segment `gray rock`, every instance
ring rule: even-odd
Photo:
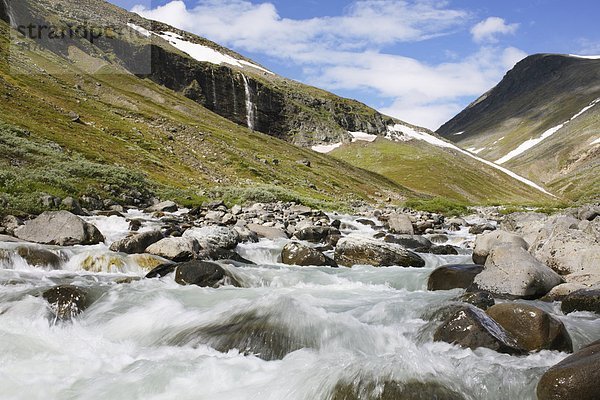
[[[51,309],[57,320],[65,321],[73,318],[83,311],[84,311],[87,306],[87,297],[85,292],[81,289],[74,286],[66,285],[61,285],[49,289],[44,292],[42,296],[49,304]]]
[[[520,247],[527,250],[529,247],[528,243],[521,237],[512,233],[500,230],[495,230],[497,231],[490,232],[477,236],[473,251],[473,262],[476,264],[485,264],[487,257],[492,249],[501,245],[509,244],[516,247]]]
[[[235,229],[226,227],[214,226],[207,226],[209,227],[193,228],[187,230],[183,233],[183,237],[188,237],[197,240],[201,247],[204,248],[215,247],[229,250],[234,249],[241,240],[239,233]]]
[[[241,286],[237,279],[227,270],[218,264],[209,262],[194,260],[177,265],[176,270],[175,281],[181,285],[194,285],[204,287],[209,287],[216,288],[222,286],[234,286],[239,287]]]
[[[552,367],[544,373],[539,382],[536,391],[538,400],[597,400],[600,392],[600,341],[596,341],[581,349]]]
[[[598,205],[587,205],[580,208],[577,215],[580,220],[586,220],[591,221],[600,216],[600,206]]]
[[[179,209],[178,208],[177,204],[172,201],[165,201],[154,205],[150,207],[145,210],[147,212],[175,212]]]
[[[561,309],[566,314],[577,311],[586,311],[593,312],[600,315],[600,289],[581,289],[567,295],[562,302]]]
[[[149,246],[163,239],[163,234],[159,231],[151,231],[132,235],[111,244],[110,250],[116,252],[121,252],[129,254],[139,254],[144,253]]]
[[[241,206],[236,204],[236,205],[233,206],[230,211],[232,212],[230,213],[236,216],[241,214],[243,209],[242,208]]]
[[[402,246],[408,249],[425,248],[429,248],[433,245],[431,241],[423,236],[419,235],[387,235],[383,238],[385,242],[397,244]]]
[[[313,243],[320,243],[328,241],[328,237],[333,236],[339,237],[341,234],[339,230],[330,226],[310,226],[299,230],[295,232],[294,237],[299,240],[304,240]]]
[[[431,273],[428,279],[428,290],[449,290],[457,288],[467,288],[471,286],[476,276],[483,271],[483,265],[465,264],[449,264],[437,268]]]
[[[61,208],[63,208],[72,213],[76,215],[84,215],[84,213],[78,201],[71,197],[67,197],[61,201]]]
[[[240,239],[240,242],[248,242],[255,243],[259,241],[258,235],[254,232],[249,229],[245,226],[235,226],[234,225],[233,230],[235,230],[238,235]]]
[[[587,287],[581,284],[573,283],[564,283],[554,287],[551,291],[541,298],[540,300],[545,301],[561,301],[569,294],[581,289],[586,289]]]
[[[247,228],[255,233],[260,237],[261,237],[273,240],[276,239],[286,239],[288,238],[287,234],[283,230],[276,228],[271,227],[267,227],[252,223],[254,224],[248,224]]]
[[[548,218],[547,214],[532,212],[518,212],[516,213],[512,213],[506,216],[500,225],[500,229],[517,234],[522,237],[528,244],[532,245],[544,227]]]
[[[404,214],[392,213],[389,218],[388,222],[389,228],[392,233],[401,234],[414,235],[414,229],[411,220],[409,216]]]
[[[289,208],[290,213],[295,213],[299,215],[311,215],[313,210],[309,207],[301,205],[294,205]]]
[[[19,246],[16,250],[17,254],[27,261],[28,264],[32,266],[39,267],[54,269],[59,269],[61,265],[61,259],[58,255],[51,251],[44,249],[36,247],[26,246]]]
[[[531,305],[519,303],[505,303],[492,306],[485,312],[505,329],[516,341],[519,347],[529,351],[552,350],[566,352],[573,352],[573,347],[571,339],[563,323],[544,311]]]
[[[177,262],[190,260],[194,258],[200,250],[200,247],[198,243],[195,239],[188,237],[168,237],[170,238],[165,238],[153,244],[146,248],[146,252],[155,255]]]
[[[23,225],[23,221],[19,218],[15,216],[11,215],[6,215],[2,220],[1,226],[5,227],[9,233],[13,233],[15,229],[17,229],[19,226]]]
[[[503,353],[518,355],[525,353],[524,349],[520,348],[515,339],[508,334],[504,329],[483,311],[475,307],[467,305],[460,308],[453,314],[434,332],[434,341],[442,341],[473,349],[484,347]]]
[[[425,261],[416,254],[396,244],[387,243],[372,239],[348,237],[344,237],[339,241],[335,250],[335,261],[340,265],[346,266],[361,265],[386,266],[421,267],[425,267]]]
[[[334,261],[325,256],[323,253],[315,249],[297,242],[292,242],[285,245],[282,251],[281,257],[283,264],[303,266],[335,266]]]
[[[457,300],[463,302],[470,304],[474,306],[483,310],[487,310],[490,307],[494,306],[495,301],[491,293],[483,291],[479,291],[475,292],[468,292],[460,296]]]
[[[33,220],[26,222],[25,225],[15,229],[15,236],[23,240],[43,244],[66,246],[77,245],[92,245],[100,243],[104,241],[104,237],[96,227],[73,214],[67,211],[46,211]]]
[[[480,290],[485,290],[497,295],[515,298],[535,299],[543,296],[550,291],[553,287],[563,283],[562,278],[548,267],[537,260],[522,247],[507,245],[503,245],[492,250],[487,258],[484,270],[474,278],[474,286]]]

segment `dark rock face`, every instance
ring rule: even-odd
[[[510,336],[502,327],[481,310],[475,307],[469,306],[462,307],[446,320],[436,331],[434,335],[434,341],[442,341],[473,349],[484,347],[494,350],[498,352],[516,355],[525,353],[525,350],[519,347],[515,339]]]
[[[323,253],[315,249],[296,242],[292,242],[285,245],[282,251],[282,262],[289,265],[308,266],[337,266],[334,261],[325,256]]]
[[[537,386],[537,396],[538,400],[597,400],[600,393],[600,341],[597,341],[576,352],[551,368],[542,376]]]
[[[128,254],[139,254],[144,253],[146,248],[155,243],[163,239],[163,234],[159,231],[151,231],[130,236],[115,242],[110,247],[111,251],[127,253]]]
[[[177,265],[176,272],[175,281],[182,285],[195,285],[203,287],[211,287],[215,288],[228,285],[239,287],[241,286],[237,279],[228,271],[216,263],[201,261],[191,261]]]
[[[458,298],[458,300],[472,305],[483,310],[487,310],[490,307],[494,306],[495,301],[491,293],[483,291],[479,291],[477,292],[469,292],[464,294]]]
[[[359,265],[386,266],[421,267],[425,267],[425,261],[416,254],[398,245],[383,242],[372,239],[360,239],[349,237],[345,237],[340,240],[335,250],[335,261],[340,265],[346,266]]]
[[[518,346],[528,351],[549,350],[554,350],[566,352],[572,352],[573,348],[571,339],[563,323],[544,311],[535,307],[525,304],[504,303],[493,306],[486,311],[488,315],[501,325],[510,335],[516,339]]]
[[[458,250],[454,246],[450,245],[433,245],[430,247],[423,247],[414,249],[415,252],[422,253],[427,253],[439,255],[458,255]]]
[[[218,322],[207,326],[192,329],[178,334],[168,342],[173,345],[192,345],[207,344],[221,352],[225,352],[235,349],[246,355],[252,354],[265,360],[278,360],[283,358],[291,352],[304,348],[315,348],[318,344],[312,340],[296,334],[284,324],[278,321],[276,317],[268,315],[263,315],[256,312],[245,312],[233,316],[222,322]]]
[[[433,245],[430,240],[422,236],[416,235],[385,235],[384,240],[385,242],[397,244],[402,246],[408,249],[418,249],[416,248],[425,249],[429,248]]]
[[[365,382],[354,383],[340,382],[334,389],[331,400],[433,400],[461,400],[465,398],[462,395],[439,383],[435,382],[424,382],[413,380],[405,382],[399,382],[388,380],[381,383]],[[379,390],[377,386],[382,386]]]
[[[75,215],[67,211],[46,211],[33,220],[29,221],[24,225],[15,230],[15,236],[23,240],[43,244],[66,246],[77,245],[91,245],[103,242],[104,238],[100,232],[95,226],[84,221]]]
[[[157,266],[150,271],[146,274],[145,278],[149,279],[154,278],[158,278],[163,277],[175,271],[177,264],[173,263],[169,263],[167,264],[161,264]]]
[[[324,242],[331,236],[340,236],[341,234],[339,230],[335,228],[328,226],[309,226],[298,231],[293,235],[299,240],[304,240],[313,243],[319,243]]]
[[[76,287],[68,285],[62,285],[51,288],[45,291],[42,296],[49,304],[52,311],[57,319],[63,321],[69,320],[76,316],[87,308],[87,304],[86,293],[82,290]]]
[[[563,299],[561,307],[562,310],[565,314],[577,311],[588,311],[600,314],[600,289],[590,290],[582,289],[584,290],[578,290],[568,295]]]
[[[482,272],[484,267],[482,265],[460,264],[450,264],[436,268],[430,275],[428,281],[428,290],[449,290],[457,288],[468,288],[473,282],[476,275]]]

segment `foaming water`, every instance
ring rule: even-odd
[[[443,256],[424,254],[426,268],[356,266],[352,268],[304,267],[282,265],[278,257],[287,240],[265,241],[238,246],[239,253],[259,265],[237,266],[223,264],[242,284],[243,288],[225,287],[217,289],[177,285],[171,275],[160,279],[140,279],[146,271],[137,260],[107,251],[106,244],[89,247],[51,248],[65,258],[60,271],[31,267],[20,257],[3,260],[0,272],[0,384],[2,399],[117,399],[327,400],[340,382],[381,382],[386,380],[434,382],[463,395],[465,399],[535,399],[535,385],[544,371],[567,356],[563,353],[544,351],[519,358],[485,349],[472,350],[433,341],[430,316],[435,310],[452,303],[462,290],[426,292],[427,275],[440,264],[468,262],[469,255]],[[58,284],[74,284],[86,290],[92,304],[72,322],[53,324],[50,308],[40,295],[44,290]],[[530,302],[563,320],[577,347],[600,338],[600,320],[588,313],[562,314],[556,303]],[[128,228],[121,217],[98,217],[97,222],[112,240],[126,235]],[[349,234],[371,237],[377,230],[343,217]],[[154,227],[161,222],[142,214],[133,218],[146,218],[143,228]],[[470,239],[464,231],[453,236],[461,241]]]

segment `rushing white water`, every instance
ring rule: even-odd
[[[83,271],[81,257],[87,254],[111,256],[105,245],[126,235],[128,228],[121,217],[94,217],[87,220],[98,226],[109,239],[104,245],[70,248],[44,247],[64,256],[63,269],[54,271],[31,267],[22,258],[0,259],[0,387],[2,399],[219,399],[326,400],[340,381],[393,379],[400,382],[415,380],[440,383],[470,399],[534,399],[535,386],[542,372],[565,357],[564,353],[545,351],[522,357],[509,356],[486,349],[470,350],[432,340],[432,326],[427,316],[460,294],[460,290],[433,292],[425,291],[428,274],[439,264],[465,261],[470,256],[426,256],[427,266],[423,268],[357,266],[353,268],[298,267],[279,264],[279,252],[287,240],[269,241],[239,245],[238,251],[258,265],[241,267],[226,266],[243,282],[244,288],[227,287],[216,289],[178,286],[171,277],[135,280],[129,283],[116,283],[126,276],[141,277],[146,271],[133,263],[121,271],[106,269],[99,272]],[[239,315],[254,316],[285,332],[304,345],[279,360],[267,361],[255,355],[245,355],[235,348],[221,353],[204,341],[188,334],[198,328],[222,324]],[[47,303],[38,295],[45,289],[61,283],[73,283],[88,290],[94,303],[71,323],[51,324]],[[531,302],[564,321],[577,347],[599,337],[600,322],[589,314],[579,313],[563,316],[555,303]],[[357,222],[355,217],[330,215],[341,220],[343,233],[354,236],[371,237],[378,229]],[[141,213],[130,213],[127,217],[143,219],[142,230],[157,227],[161,221]],[[466,243],[473,238],[464,230],[448,234],[450,243]],[[3,243],[0,247],[8,249],[19,245]]]
[[[253,131],[255,127],[255,106],[252,100],[252,92],[247,77],[242,73],[243,82],[244,80],[245,94],[246,109],[247,123],[247,127]]]

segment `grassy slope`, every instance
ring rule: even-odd
[[[411,192],[382,177],[326,156],[293,146],[275,138],[249,131],[210,112],[196,103],[148,80],[142,80],[97,60],[84,57],[74,64],[47,52],[13,52],[10,67],[3,58],[0,62],[0,116],[4,143],[21,143],[23,150],[36,144],[55,149],[54,142],[64,150],[63,161],[84,159],[98,166],[117,167],[142,174],[161,193],[167,193],[182,200],[197,201],[208,189],[248,187],[256,189],[258,185],[273,185],[283,189],[277,191],[279,197],[302,200],[314,204],[326,203],[333,206],[343,205],[354,199],[377,201],[382,195],[400,199]],[[9,207],[28,206],[32,192],[81,195],[93,188],[98,191],[103,182],[102,174],[75,180],[69,191],[43,179],[32,182],[1,182],[0,193],[9,193],[14,201]],[[11,173],[22,180],[37,179],[34,175],[26,177],[24,171],[39,171],[52,162],[54,157],[34,157],[27,160],[27,155],[1,154],[4,162],[0,164],[3,173]],[[0,22],[0,44],[4,54],[7,50],[7,26]],[[15,139],[19,134],[11,126],[26,129],[31,135]],[[101,69],[91,76],[81,69],[92,65]],[[68,112],[80,114],[83,123],[72,122]],[[311,161],[312,167],[297,164],[302,158]],[[50,74],[45,71],[67,71],[63,74]]]
[[[332,152],[333,156],[385,176],[398,183],[409,188],[416,188],[434,196],[440,196],[456,200],[482,204],[497,203],[540,203],[549,201],[549,199],[537,191],[492,168],[456,152],[430,146],[420,141],[394,142],[384,139],[377,139],[374,143],[358,142],[340,147]]]

